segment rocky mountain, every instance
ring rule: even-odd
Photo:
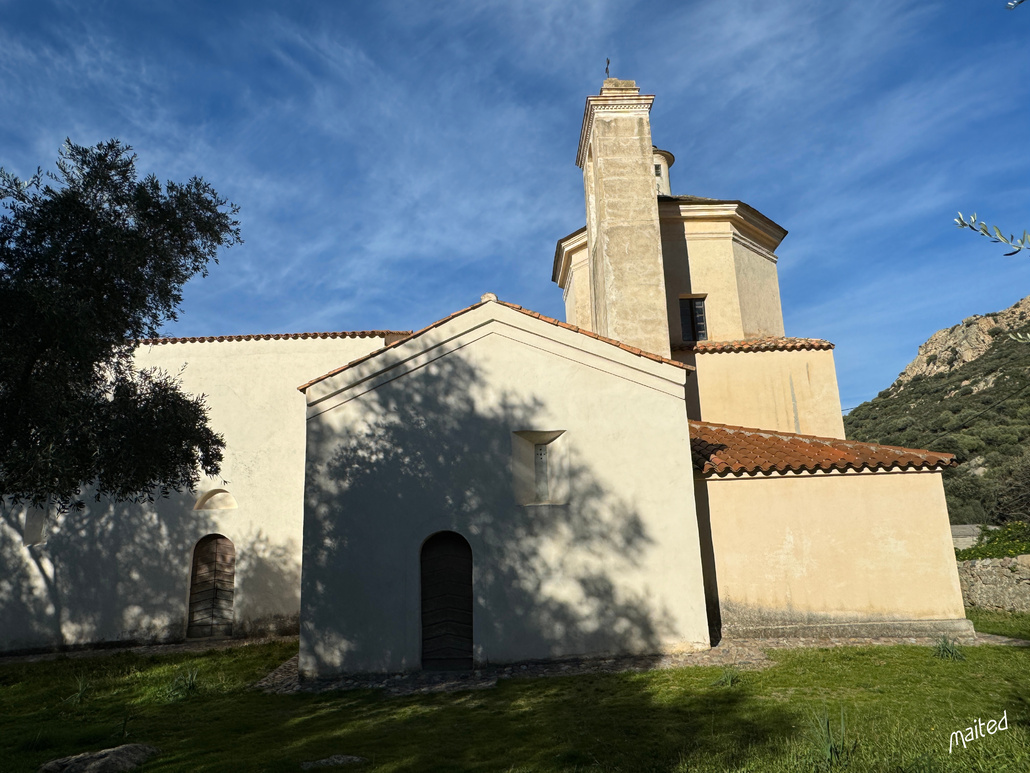
[[[1008,334],[1030,332],[1030,296],[1004,311],[971,317],[930,337],[894,383],[872,400],[854,408],[844,420],[848,438],[955,453],[961,465],[944,476],[950,517],[954,523],[1002,521],[1011,516],[1012,487],[1030,475],[1030,398],[1030,344],[1014,340]]]
[[[1030,295],[1004,311],[972,316],[949,328],[938,331],[919,347],[917,356],[901,373],[892,388],[902,386],[917,376],[930,376],[949,371],[978,358],[987,352],[995,338],[1000,334],[1018,331],[1030,323]]]

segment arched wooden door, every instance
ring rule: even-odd
[[[235,563],[235,550],[232,541],[221,535],[213,534],[203,538],[197,543],[194,553],[191,580],[187,637],[232,636]]]
[[[422,667],[426,670],[467,670],[472,668],[472,625],[473,605],[472,582],[472,551],[467,541],[459,534],[452,532],[440,532],[429,538],[422,547],[421,560]]]

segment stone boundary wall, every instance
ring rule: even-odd
[[[969,607],[1018,612],[1030,612],[1030,554],[1015,557],[958,561],[958,570],[964,605]]]

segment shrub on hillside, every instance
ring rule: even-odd
[[[1014,522],[996,530],[983,530],[976,544],[969,548],[962,550],[956,550],[956,559],[961,560],[1013,557],[1020,555],[1030,554],[1030,523],[1024,522]]]

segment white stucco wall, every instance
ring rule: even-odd
[[[459,532],[473,551],[474,657],[479,662],[499,662],[572,655],[706,647],[708,642],[696,522],[689,477],[689,442],[683,391],[684,372],[490,302],[410,342],[309,389],[304,573],[302,583],[301,670],[309,676],[349,671],[402,671],[421,667],[420,545],[442,529]],[[513,485],[512,432],[564,430],[568,474],[567,504],[519,505]]]
[[[5,511],[0,528],[0,650],[132,639],[177,638],[184,636],[193,547],[206,534],[219,533],[233,540],[237,551],[235,611],[236,632],[295,626],[299,607],[304,451],[304,398],[296,389],[297,385],[384,345],[382,337],[222,341],[160,344],[138,350],[137,365],[179,373],[186,391],[206,394],[212,429],[224,435],[227,445],[221,478],[203,480],[196,493],[173,496],[149,505],[117,505],[88,501],[85,511],[70,513],[48,527],[45,544],[29,547],[24,544],[25,513]],[[197,501],[213,489],[225,489],[237,501],[236,509],[192,510]]]

